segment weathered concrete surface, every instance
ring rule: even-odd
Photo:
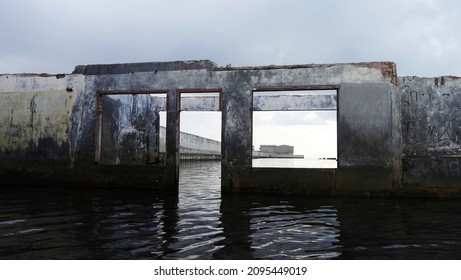
[[[105,164],[131,164],[138,165],[159,163],[161,160],[159,152],[159,140],[160,132],[158,128],[160,119],[159,110],[166,110],[165,100],[157,98],[148,94],[124,95],[105,95],[101,96],[102,117],[101,128],[101,155],[97,162]]]
[[[339,91],[338,120],[338,149],[337,192],[349,193],[353,192],[362,193],[368,190],[381,193],[392,193],[399,185],[399,180],[393,180],[394,175],[401,167],[394,162],[394,157],[400,157],[400,150],[394,150],[393,140],[394,128],[397,124],[393,122],[392,101],[399,100],[395,96],[395,86],[391,83],[370,83],[352,84],[342,84]]]
[[[314,196],[323,196],[336,195],[335,176],[336,169],[285,169],[281,170],[280,168],[254,168],[247,171],[243,170],[241,172],[249,178],[244,178],[253,182],[252,185],[245,186],[234,190],[242,192],[255,193],[282,194],[298,194]],[[238,187],[238,185],[232,187]]]
[[[60,159],[66,163],[68,155],[63,152],[68,150],[69,145],[67,132],[69,128],[69,122],[74,102],[74,93],[65,91],[39,92],[15,93],[16,92],[0,94],[0,133],[2,136],[0,139],[0,152],[3,154],[8,154],[12,156],[23,156],[29,153],[42,154],[44,159]]]
[[[181,111],[220,111],[220,103],[219,96],[213,96],[193,97],[189,97],[186,95],[182,95],[181,98]]]
[[[459,155],[461,150],[461,118],[459,114],[461,90],[460,80],[454,77],[429,78],[397,77],[394,63],[386,62],[250,67],[218,67],[211,61],[168,62],[78,66],[71,75],[26,74],[0,76],[0,133],[4,136],[0,140],[0,183],[16,185],[20,179],[22,184],[140,187],[177,191],[180,142],[179,122],[181,110],[222,111],[222,192],[253,192],[319,195],[437,195],[460,196],[458,183],[461,178]],[[338,154],[338,169],[281,169],[252,167],[252,113],[257,110],[337,110]],[[165,154],[160,152],[159,111],[167,111],[166,145]],[[336,93],[312,96],[300,94],[278,95],[273,91],[331,90]],[[187,93],[213,92],[217,95],[196,97]],[[271,93],[266,95],[253,94],[266,91]]]
[[[265,192],[269,189],[283,185],[285,192],[301,193],[322,193],[309,183],[326,176],[320,171],[309,171],[310,179],[306,182],[306,175],[286,176],[288,170],[260,169],[251,169],[251,124],[245,120],[251,118],[252,89],[262,87],[266,89],[271,87],[293,89],[338,89],[338,152],[339,168],[334,172],[326,173],[336,180],[334,189],[330,184],[324,184],[326,192],[337,194],[363,194],[365,190],[372,193],[393,192],[400,187],[398,177],[400,167],[399,162],[393,160],[401,154],[393,147],[391,137],[398,130],[393,126],[398,125],[393,114],[395,98],[395,86],[396,78],[393,63],[348,65],[325,65],[283,69],[229,71],[233,82],[229,82],[223,90],[223,105],[224,153],[222,184],[223,190],[232,191],[240,191]],[[257,183],[263,178],[259,174],[271,175],[274,180],[268,180],[262,185]],[[370,185],[369,181],[383,179],[383,173],[385,180]],[[280,183],[290,177],[290,184]],[[387,145],[383,147],[375,147],[373,143]],[[371,173],[370,168],[377,171]],[[375,149],[380,149],[378,154]]]
[[[268,94],[264,95],[254,96],[253,101],[253,111],[265,111],[274,110],[281,111],[279,110],[288,111],[315,110],[337,110],[337,101],[336,94],[332,95],[278,95]]]
[[[422,78],[412,77],[400,77],[399,82],[399,88],[402,104],[402,136],[403,184],[407,186],[404,191],[411,194],[418,193],[440,196],[459,196],[461,185],[461,110],[461,78],[455,77]]]

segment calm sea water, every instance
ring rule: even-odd
[[[244,195],[220,195],[220,162],[203,162],[182,164],[181,168],[179,197],[140,190],[42,189],[21,188],[0,190],[0,259],[7,259],[461,259],[461,204],[459,200],[392,200],[360,198],[356,199],[330,199]]]
[[[286,168],[337,168],[337,161],[329,159],[322,160],[310,159],[299,159],[279,158],[261,158],[257,159],[252,159],[252,167],[263,167]]]

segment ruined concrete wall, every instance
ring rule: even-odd
[[[177,191],[180,141],[179,120],[181,108],[180,93],[201,89],[220,92],[221,101],[216,96],[200,101],[188,100],[190,109],[222,110],[222,191],[227,192],[253,192],[303,194],[353,194],[394,192],[399,188],[401,167],[401,144],[400,99],[397,98],[395,65],[389,62],[345,64],[278,66],[236,68],[220,68],[210,61],[80,66],[70,75],[48,76],[0,76],[0,89],[6,99],[9,93],[27,110],[18,126],[29,129],[32,114],[34,127],[29,133],[33,143],[26,137],[14,134],[16,113],[2,113],[2,125],[11,124],[0,129],[9,135],[7,142],[1,142],[0,159],[11,158],[7,150],[16,150],[15,141],[21,142],[20,151],[35,151],[40,139],[50,137],[55,145],[47,144],[43,153],[46,159],[58,158],[67,164],[35,165],[34,181],[110,186],[114,185],[148,187]],[[252,168],[252,111],[282,106],[264,97],[254,102],[253,91],[273,88],[284,89],[317,88],[337,90],[337,96],[325,96],[317,98],[296,97],[291,106],[285,97],[280,99],[292,108],[319,108],[337,106],[338,128],[338,169],[317,170]],[[147,113],[153,110],[147,97],[152,92],[165,93],[167,101],[164,108],[167,112],[166,157],[162,163],[151,163],[150,154],[155,154],[157,129],[157,115]],[[40,156],[32,154],[11,160],[16,166],[1,163],[0,169],[3,174],[14,172],[22,174],[31,169],[28,160],[40,161]],[[40,93],[40,106],[51,109],[38,117],[31,97],[26,96],[31,92]],[[55,117],[58,122],[48,125],[37,121]],[[98,92],[106,92],[99,105],[97,101]],[[128,94],[123,98],[113,97],[119,93]],[[57,98],[49,98],[53,93]]]
[[[78,144],[72,136],[79,131],[78,115],[75,110],[75,106],[78,93],[84,88],[84,80],[82,76],[18,74],[20,75],[0,75],[0,132],[2,136],[0,140],[0,181],[6,184],[10,183],[33,182],[40,184],[40,179],[44,177],[63,182],[69,179],[60,171],[73,167],[75,163]]]
[[[0,139],[0,153],[13,156],[41,155],[43,159],[67,163],[69,149],[68,134],[70,122],[70,118],[73,105],[73,93],[65,91],[49,91],[45,92],[36,91],[21,93],[13,92],[0,94],[0,133],[2,136]]]
[[[400,138],[400,121],[398,109],[400,103],[396,96],[396,72],[394,63],[371,63],[369,64],[349,64],[319,65],[262,69],[255,68],[234,70],[230,69],[226,73],[223,85],[223,131],[224,139],[222,187],[228,191],[272,192],[274,193],[339,194],[391,193],[399,187],[400,179],[399,175],[401,154],[399,142]],[[305,176],[294,175],[300,170],[278,169],[268,169],[264,170],[251,168],[252,150],[251,142],[252,124],[252,93],[254,88],[300,88],[305,87],[332,89],[338,89],[338,170],[304,170]],[[294,176],[286,176],[292,172]],[[315,184],[321,182],[320,186]]]
[[[100,182],[111,185],[148,187],[176,192],[179,177],[179,115],[180,109],[179,94],[176,90],[180,88],[205,88],[214,84],[210,80],[210,72],[215,65],[208,61],[196,61],[194,62],[139,63],[129,64],[77,66],[73,75],[84,74],[86,87],[82,95],[82,102],[91,101],[83,118],[83,131],[88,136],[80,141],[80,163],[84,166],[93,166],[90,171],[103,175]],[[159,161],[148,165],[142,164],[143,160],[136,160],[131,165],[121,164],[106,164],[102,162],[94,165],[96,140],[94,131],[97,123],[96,105],[94,101],[96,92],[105,92],[109,94],[129,93],[138,95],[156,93],[166,94],[166,101],[163,110],[167,111],[167,122],[165,158],[159,156]],[[137,130],[138,139],[142,138],[141,129]],[[156,125],[149,127],[153,129]]]
[[[101,130],[101,154],[100,163],[107,164],[129,164],[138,165],[159,163],[159,147],[160,122],[159,110],[153,101],[156,98],[146,94],[130,94],[126,95],[105,95],[101,96],[101,107],[102,111]]]
[[[149,127],[156,124],[153,116],[153,123],[148,122],[142,113],[136,115],[130,120],[121,122],[125,124],[133,124],[132,128],[141,133],[133,139],[116,138],[113,143],[126,144],[129,150],[115,149],[110,152],[121,153],[123,162],[120,166],[95,164],[96,128],[96,91],[102,88],[95,77],[78,74],[66,75],[48,75],[20,74],[18,75],[0,75],[0,131],[2,135],[0,146],[0,181],[3,185],[74,186],[80,187],[121,185],[125,187],[151,187],[156,184],[162,189],[176,184],[175,178],[168,181],[165,172],[166,166],[150,166],[151,154],[150,146],[142,148],[144,139],[152,136]],[[143,166],[136,164],[126,165],[130,160],[131,140],[139,144],[136,150],[144,152],[135,154],[135,163],[143,162]],[[151,147],[157,145],[150,140]],[[139,105],[143,102],[133,102],[133,104]],[[130,127],[123,127],[122,132]],[[108,138],[117,134],[113,133]],[[110,81],[114,78],[109,76]]]
[[[413,193],[418,192],[439,195],[455,195],[459,193],[461,176],[461,79],[456,77],[421,78],[413,77],[401,77],[399,81],[399,89],[401,97],[403,166],[403,182],[406,187],[403,191]]]

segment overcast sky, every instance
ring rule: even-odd
[[[89,64],[202,59],[210,59],[221,66],[230,64],[234,66],[255,65],[376,61],[393,61],[397,63],[399,75],[435,76],[446,75],[461,75],[461,0],[389,0],[385,1],[357,0],[232,0],[228,1],[210,0],[32,0],[0,0],[0,73],[44,72],[53,73],[71,73],[76,65]]]
[[[422,76],[461,75],[461,0],[389,0],[385,1],[357,0],[232,0],[228,1],[210,0],[49,0],[0,0],[0,73],[71,73],[76,65],[183,60],[209,59],[221,66],[229,64],[233,66],[378,61],[392,61],[397,63],[397,71],[400,76]],[[303,115],[313,121],[321,115]],[[197,126],[198,122],[192,121],[192,127]]]

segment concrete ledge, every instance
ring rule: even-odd
[[[96,165],[88,167],[73,168],[59,167],[54,166],[50,167],[37,165],[35,166],[29,166],[26,168],[0,169],[0,186],[12,186],[19,187],[23,186],[42,187],[71,187],[122,188],[133,188],[152,189],[166,191],[176,191],[176,187],[175,182],[169,182],[165,172],[168,168],[165,166],[142,166],[120,165]]]
[[[459,189],[461,189],[461,157],[456,156],[446,156],[444,157],[428,157],[414,158],[406,157],[402,159],[403,163],[403,169],[404,173],[403,180],[403,184],[409,186],[417,186],[437,188],[444,188],[449,187]]]
[[[238,172],[229,171],[230,174],[234,174],[234,178],[223,178],[228,181],[222,183],[223,188],[223,192],[229,191],[234,192],[239,191],[245,193],[283,194],[295,195],[299,194],[308,195],[316,195],[325,196],[335,194],[335,169],[296,169],[274,168],[252,168],[245,170],[243,169]],[[237,177],[237,174],[242,175]]]
[[[399,194],[402,197],[412,197],[435,198],[461,198],[461,191],[459,187],[451,186],[440,186],[434,187],[436,186],[422,185],[405,185]]]
[[[398,194],[393,186],[393,172],[392,168],[382,167],[344,167],[337,169],[336,186],[336,194],[341,195],[370,196],[393,196]]]
[[[119,64],[110,64],[88,65],[82,65],[76,66],[72,74],[95,75],[120,74],[124,74],[140,72],[174,71],[181,70],[191,70],[204,69],[213,70],[217,65],[209,60],[193,60],[189,61],[158,62],[133,63]]]

